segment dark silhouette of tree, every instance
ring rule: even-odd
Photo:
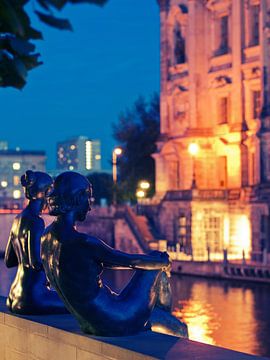
[[[14,87],[20,89],[25,85],[28,71],[42,64],[40,60],[40,54],[35,51],[35,46],[32,41],[43,39],[42,34],[39,30],[35,29],[31,26],[31,21],[26,9],[32,9],[28,5],[30,0],[5,0],[0,0],[0,87]],[[33,11],[38,17],[41,22],[61,30],[72,30],[72,27],[68,19],[59,18],[55,16],[55,11],[60,11],[65,5],[69,3],[73,4],[86,3],[98,5],[104,5],[108,0],[31,0],[33,7]]]
[[[154,195],[155,165],[154,160],[151,155],[156,151],[156,145],[159,135],[160,114],[159,105],[159,96],[155,93],[148,103],[143,97],[139,97],[132,108],[127,110],[119,116],[118,123],[113,124],[113,135],[118,145],[122,147],[123,151],[122,155],[118,159],[118,171],[119,177],[117,201],[130,201],[134,202],[136,199],[136,190],[141,179],[150,181],[151,187],[148,192],[148,196]]]
[[[93,187],[93,195],[95,199],[94,205],[100,205],[100,200],[102,199],[106,199],[108,204],[111,204],[112,202],[113,188],[113,184],[112,175],[105,173],[92,173],[87,176],[88,179],[91,183]]]

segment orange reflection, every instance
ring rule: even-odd
[[[213,332],[220,327],[220,322],[217,315],[214,311],[212,306],[207,303],[203,303],[202,301],[190,299],[185,301],[179,302],[180,306],[179,308],[176,308],[173,314],[188,325],[189,336],[190,340],[193,340],[209,344],[215,345],[216,343],[213,337]]]

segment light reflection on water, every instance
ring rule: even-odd
[[[190,339],[224,347],[247,353],[265,356],[270,356],[270,341],[269,337],[270,325],[269,305],[270,293],[270,286],[263,284],[240,283],[196,278],[192,277],[180,277],[175,274],[172,278],[172,286],[174,290],[174,314],[187,323],[189,329]]]
[[[223,281],[204,279],[192,277],[181,277],[173,274],[171,281],[173,292],[173,304],[174,314],[187,323],[189,330],[190,339],[240,351],[253,354],[270,357],[270,285],[250,283],[237,283],[230,281]],[[115,271],[108,273],[104,276],[108,282],[114,284],[113,289],[118,292],[128,281],[131,275],[131,271]],[[14,275],[14,269],[8,270],[4,266],[3,261],[0,261],[0,295],[7,296],[10,284]]]
[[[213,337],[213,332],[220,327],[220,321],[216,317],[217,315],[214,311],[213,306],[209,304],[199,300],[191,300],[193,299],[179,302],[179,307],[175,306],[173,314],[187,324],[188,324],[189,334],[189,339],[203,342],[209,344],[215,345],[216,343]]]

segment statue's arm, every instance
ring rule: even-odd
[[[27,235],[28,247],[28,253],[29,263],[30,267],[34,269],[34,270],[38,270],[42,269],[42,265],[40,255],[40,249],[41,237],[43,233],[45,227],[44,222],[40,217],[39,219],[34,221],[29,228]]]
[[[116,250],[112,248],[99,239],[90,237],[88,240],[88,246],[90,246],[92,256],[102,263],[104,267],[113,268],[132,268],[139,269],[158,270],[167,267],[169,264],[169,258],[167,253],[156,252],[155,255],[131,254]]]
[[[8,241],[5,251],[5,255],[4,259],[5,265],[9,268],[18,266],[18,260],[12,244],[12,240],[14,235],[12,229],[11,230]]]

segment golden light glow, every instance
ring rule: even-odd
[[[215,343],[213,336],[213,330],[219,327],[219,323],[216,321],[217,316],[214,312],[214,310],[210,304],[201,301],[196,299],[191,299],[193,300],[181,301],[181,308],[176,308],[173,314],[177,317],[182,321],[186,323],[188,327],[189,337],[190,340],[194,340],[205,343],[214,345]]]
[[[14,186],[18,186],[20,183],[20,177],[16,175],[16,176],[13,177],[13,184]]]
[[[139,183],[139,187],[144,190],[148,190],[150,187],[150,183],[148,181],[144,180],[143,180]]]
[[[122,149],[119,147],[115,148],[113,151],[115,154],[116,155],[118,156],[122,154]]]
[[[71,150],[75,150],[76,148],[76,147],[73,143],[70,147]]]
[[[1,182],[1,186],[4,188],[8,186],[8,182],[4,180],[2,181]]]
[[[138,190],[136,193],[136,197],[141,199],[145,197],[145,192],[142,190]]]
[[[225,216],[224,221],[224,249],[227,249],[228,251],[230,240],[230,227],[229,220],[228,216]]]
[[[196,156],[198,154],[199,150],[199,145],[196,143],[190,143],[188,147],[188,152],[189,152],[191,156]]]
[[[21,198],[21,191],[19,190],[14,190],[13,193],[13,197],[14,199],[18,199]]]

